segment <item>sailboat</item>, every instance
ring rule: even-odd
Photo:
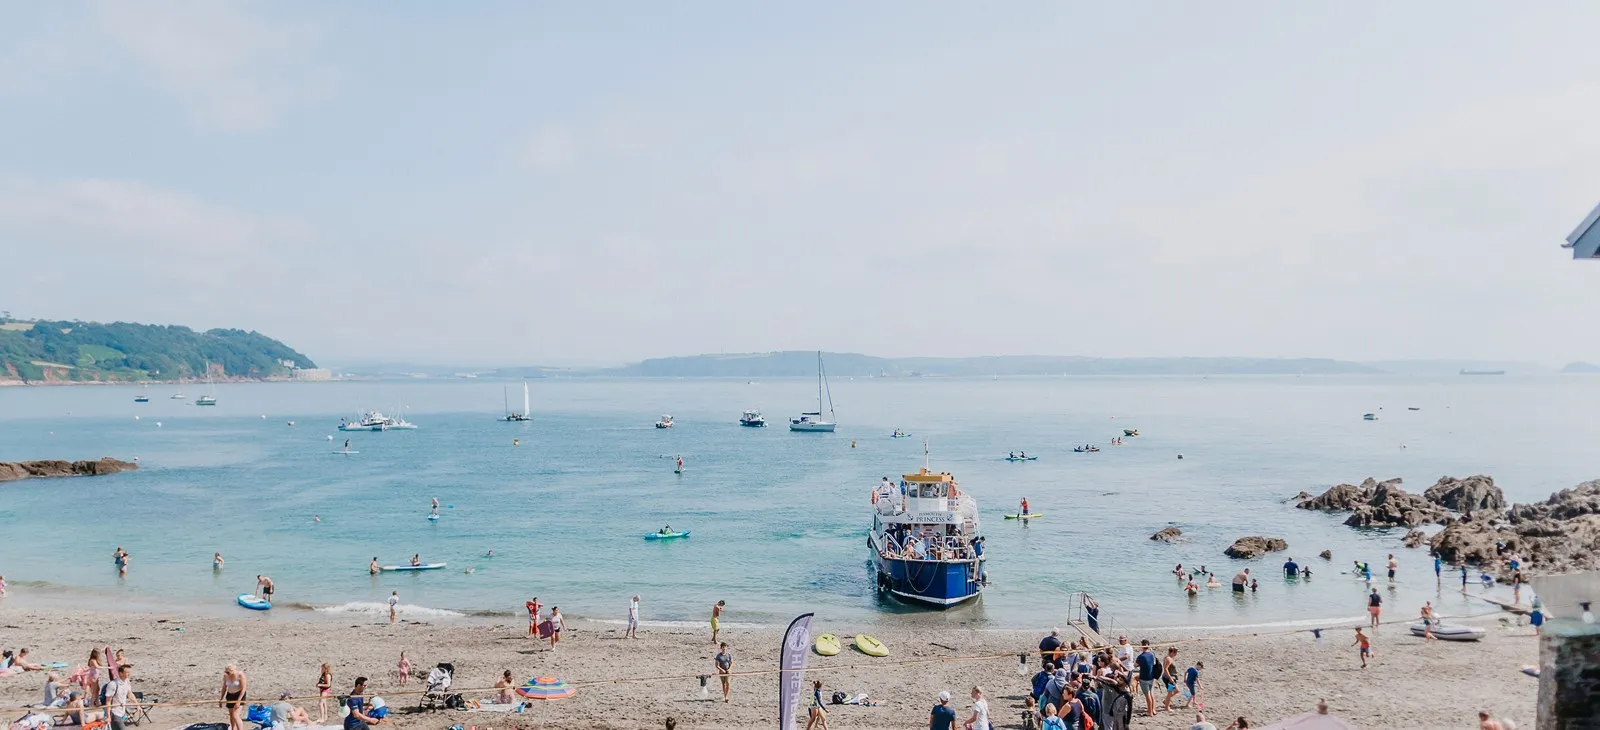
[[[205,364],[208,393],[197,398],[194,405],[199,406],[214,406],[218,403],[214,393],[214,384],[209,367],[209,361]]]
[[[145,384],[140,394],[134,398],[134,402],[139,403],[149,403],[148,388],[148,384]]]
[[[819,350],[817,354],[818,370],[818,402],[817,411],[803,413],[799,416],[791,419],[789,425],[790,431],[803,432],[834,432],[836,427],[835,416],[831,399],[831,389],[828,388],[822,360],[822,355]],[[828,418],[824,419],[822,415],[822,407],[825,392],[827,394]]]
[[[522,410],[520,413],[512,411],[509,406],[509,396],[503,391],[503,395],[506,400],[506,415],[502,420],[508,422],[524,422],[531,421],[528,384],[524,381],[523,386],[524,401]]]

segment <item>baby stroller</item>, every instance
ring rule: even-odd
[[[425,682],[426,688],[420,697],[419,710],[450,709],[462,709],[465,705],[464,698],[459,694],[450,693],[455,667],[450,663],[440,663],[430,670]]]

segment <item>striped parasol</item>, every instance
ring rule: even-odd
[[[576,694],[576,688],[558,678],[546,676],[529,679],[525,684],[515,689],[518,695],[531,700],[552,700],[569,698]]]

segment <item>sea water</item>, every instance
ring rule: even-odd
[[[728,600],[731,622],[778,624],[802,610],[849,621],[892,614],[976,627],[1042,627],[1064,622],[1071,593],[1088,592],[1120,627],[1314,623],[1363,615],[1368,585],[1347,574],[1353,559],[1370,562],[1391,615],[1414,615],[1425,599],[1458,616],[1490,608],[1460,596],[1458,573],[1436,582],[1427,551],[1401,548],[1402,530],[1355,530],[1338,516],[1294,509],[1290,496],[1345,481],[1399,476],[1417,493],[1443,475],[1492,474],[1513,501],[1531,501],[1595,476],[1591,447],[1599,435],[1600,377],[1411,378],[1367,377],[839,379],[831,384],[840,426],[836,434],[790,434],[786,417],[815,407],[815,380],[565,379],[532,380],[533,422],[498,422],[507,389],[516,401],[521,382],[445,380],[220,385],[214,409],[167,398],[169,386],[152,387],[150,404],[135,404],[133,387],[0,387],[0,460],[139,458],[139,471],[106,477],[0,483],[0,568],[17,600],[44,596],[96,606],[154,605],[237,612],[231,602],[265,573],[277,583],[279,607],[327,613],[377,613],[396,590],[411,617],[516,614],[533,595],[571,616],[622,620],[630,595],[641,595],[646,620],[703,621],[716,600]],[[925,439],[934,471],[950,471],[981,506],[991,582],[980,602],[941,613],[915,611],[878,597],[866,568],[873,484],[922,467]],[[340,433],[339,420],[369,409],[397,412],[420,426],[415,431]],[[1231,561],[1221,551],[1242,535],[1283,536],[1291,549],[1257,561]],[[1224,587],[1186,598],[1170,571],[1176,563],[1216,571]],[[403,564],[414,554],[449,567],[432,572],[368,576],[367,563]],[[1260,579],[1260,591],[1235,596],[1225,586],[1241,566]],[[1284,581],[1279,566],[1288,555],[1314,570],[1312,580]],[[1045,517],[1028,523],[1002,520],[1024,496]],[[764,408],[770,428],[742,428],[736,420],[745,408]],[[642,535],[668,524],[693,536],[677,541],[645,541]],[[134,555],[127,577],[118,577],[110,555],[120,545]],[[1185,532],[1178,544],[1152,543],[1150,534],[1172,524]],[[1389,552],[1401,561],[1393,587],[1381,575]],[[1120,447],[1107,443],[1127,427],[1141,433]],[[1040,459],[1014,464],[1003,457],[1019,449]],[[673,429],[652,428],[663,412],[676,417]],[[427,521],[432,497],[441,502],[441,520]],[[212,571],[212,551],[225,555],[226,568]],[[1100,453],[1072,453],[1091,442]]]

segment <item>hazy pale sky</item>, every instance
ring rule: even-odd
[[[887,355],[1059,354],[1518,358],[1555,362],[1600,356],[1584,294],[1600,285],[1600,266],[1575,262],[1557,246],[1600,197],[1600,4],[1580,2],[1250,3],[833,3],[221,2],[10,2],[0,36],[0,307],[27,316],[257,328],[319,359],[495,363],[608,362],[665,354],[819,348]]]

